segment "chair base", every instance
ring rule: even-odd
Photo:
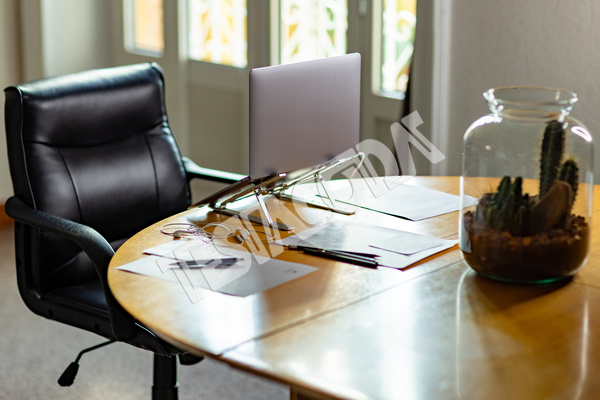
[[[161,389],[154,387],[152,389],[152,400],[178,400],[178,389],[177,387],[168,389]]]
[[[178,395],[177,370],[176,358],[175,356],[169,357],[154,354],[154,366],[153,377],[152,400],[178,400]]]

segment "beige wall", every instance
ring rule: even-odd
[[[112,60],[110,46],[111,42],[110,3],[105,0],[42,0],[42,28],[43,56],[44,76],[50,76],[97,68],[110,67]]]
[[[43,77],[95,68],[111,66],[109,2],[104,0],[29,0],[25,1],[13,0],[0,0],[0,86],[3,88],[10,85]],[[4,125],[2,121],[2,138],[0,142],[0,204],[13,194],[6,154],[6,142],[4,138]],[[0,114],[4,122],[3,110]]]
[[[489,111],[481,94],[488,88],[507,85],[544,85],[566,89],[577,93],[579,97],[572,114],[587,126],[596,140],[597,152],[600,141],[600,74],[597,67],[600,63],[600,3],[596,0],[563,1],[557,0],[510,0],[496,1],[452,0],[452,22],[451,41],[449,117],[448,125],[449,147],[446,151],[449,175],[457,175],[461,173],[462,136],[470,124],[480,116]],[[596,182],[600,182],[600,162],[596,162]]]
[[[20,64],[21,54],[19,44],[18,23],[19,15],[18,13],[17,0],[4,0],[0,2],[0,86],[2,89],[8,85],[16,83],[21,79]],[[6,142],[4,138],[4,106],[0,107],[0,117],[2,122],[0,132],[3,136],[0,139],[0,202],[3,203],[12,193],[12,185],[10,179],[6,154]]]

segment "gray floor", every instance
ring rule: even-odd
[[[63,400],[78,399],[151,399],[152,353],[119,343],[88,353],[82,358],[77,378],[71,387],[62,388],[56,382],[62,372],[77,355],[79,351],[89,346],[102,342],[102,338],[90,333],[54,322],[35,315],[26,308],[17,292],[14,258],[12,229],[1,229],[0,237],[0,400],[34,399]],[[206,360],[194,366],[178,366],[179,399],[213,399],[252,400],[289,399],[289,392],[287,388],[233,369],[212,360]]]

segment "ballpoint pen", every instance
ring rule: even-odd
[[[300,250],[307,254],[335,260],[371,268],[377,268],[378,264],[374,255],[366,253],[357,253],[342,251],[322,249],[308,246],[299,246],[291,245],[287,247],[292,250]]]
[[[342,253],[353,255],[361,257],[365,257],[372,258],[379,257],[379,255],[374,253],[357,252],[353,251],[345,250],[337,250],[325,249],[327,250]],[[321,248],[311,246],[301,245],[288,245],[284,246],[286,247],[290,250],[324,250]]]
[[[365,267],[373,268],[377,268],[378,264],[374,257],[369,257],[359,256],[348,253],[338,251],[322,249],[305,249],[302,251],[306,254],[308,254],[353,264]]]

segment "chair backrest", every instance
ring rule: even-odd
[[[133,234],[156,221],[183,210],[190,204],[190,192],[181,156],[169,127],[164,102],[164,78],[159,66],[151,63],[89,71],[45,79],[6,88],[5,118],[10,171],[15,195],[32,207],[90,226],[99,232],[115,248]],[[30,250],[37,253],[32,279],[40,292],[56,289],[57,285],[71,284],[97,278],[77,247],[54,234],[39,232],[37,239]]]

